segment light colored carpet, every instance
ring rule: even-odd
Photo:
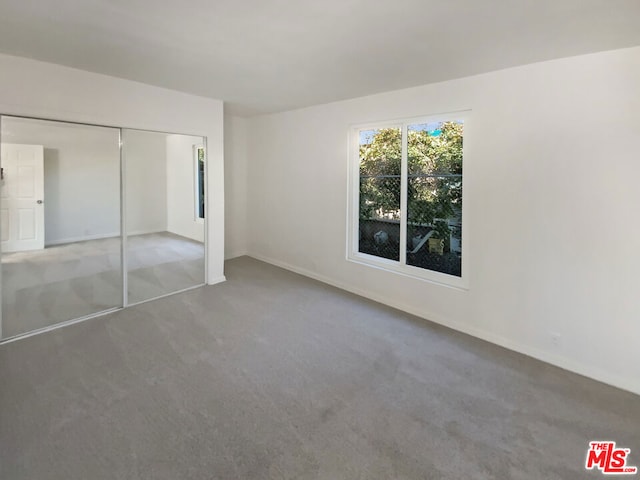
[[[629,463],[640,465],[640,397],[612,388],[243,256],[226,264],[227,283],[189,291],[56,331],[0,346],[0,477],[4,480],[227,479],[321,479],[325,480],[392,479],[521,479],[544,480],[602,478],[600,472],[585,472],[584,461],[589,440],[612,439],[633,450]]]
[[[105,310],[122,305],[122,284],[120,242],[118,237],[53,246],[39,251],[2,254],[2,280],[3,326],[2,333],[5,338]],[[129,286],[129,302],[134,303],[204,283],[204,244],[167,232],[132,236],[128,238]]]
[[[132,236],[128,238],[128,300],[130,304],[146,300],[201,284],[205,283],[204,244],[190,239],[167,232]]]

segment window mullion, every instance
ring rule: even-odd
[[[400,262],[401,266],[406,264],[407,234],[407,208],[408,170],[408,127],[406,123],[402,127],[401,164],[400,206],[400,243],[399,248]]]

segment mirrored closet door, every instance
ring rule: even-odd
[[[0,317],[0,341],[189,289],[205,283],[205,241],[206,139],[202,137],[25,118],[2,115],[0,119],[0,218],[1,254],[0,287],[2,298]]]
[[[126,257],[128,304],[134,304],[205,283],[205,268],[204,153],[204,141],[202,137],[123,129],[123,155],[125,168],[126,230]]]
[[[10,337],[121,306],[123,302],[120,209],[120,129],[3,116],[1,120],[0,227],[2,250],[2,338]]]

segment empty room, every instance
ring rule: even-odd
[[[0,12],[0,480],[357,479],[533,479],[640,478],[640,227],[635,220],[640,204],[638,145],[640,137],[640,4],[637,0],[341,1],[48,1],[2,0]]]

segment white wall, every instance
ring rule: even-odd
[[[0,55],[0,113],[55,119],[206,136],[208,140],[208,201],[207,205],[208,231],[207,282],[214,283],[224,280],[223,272],[224,250],[224,212],[223,105],[221,101],[199,97],[139,83],[17,57]]]
[[[124,130],[123,135],[123,151],[126,168],[126,199],[127,207],[126,211],[127,233],[133,235],[167,231],[167,169],[166,134],[134,130]]]
[[[5,142],[44,145],[45,205],[45,244],[52,245],[120,235],[120,170],[119,133],[117,129],[8,117],[4,117],[2,125],[2,137]],[[204,240],[204,223],[194,223],[194,166],[192,146],[201,143],[203,138],[126,129],[123,132],[123,150],[126,168],[127,231],[131,235],[168,231],[200,241]],[[168,202],[168,177],[171,190]],[[172,147],[168,152],[167,143]]]
[[[44,149],[44,189],[45,245],[51,245],[120,235],[120,168],[119,133],[117,129],[94,127],[53,122],[45,122],[6,117],[2,121],[2,142],[43,145]]]
[[[247,159],[247,119],[233,116],[225,115],[225,193],[226,197],[225,204],[226,208],[225,215],[225,259],[233,258],[247,253],[247,190],[248,182]]]
[[[196,176],[194,152],[194,146],[203,144],[203,138],[183,135],[168,135],[166,139],[167,219],[167,231],[204,243],[204,221],[196,218],[196,209],[195,184]]]
[[[249,125],[248,252],[252,255],[316,277],[424,317],[640,394],[640,254],[640,225],[636,220],[640,196],[637,150],[640,128],[640,47],[541,63],[473,77],[251,119]],[[466,126],[465,186],[469,199],[467,223],[469,290],[459,290],[405,277],[346,261],[347,135],[351,124],[463,110],[473,110]],[[558,345],[553,345],[552,332],[562,336]]]

